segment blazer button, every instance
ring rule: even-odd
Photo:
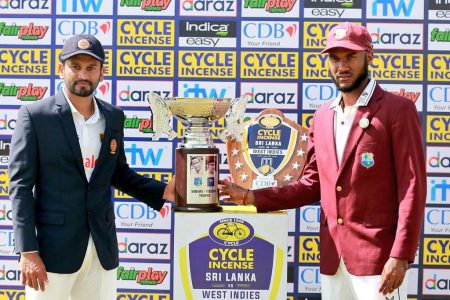
[[[340,186],[337,186],[336,189],[339,193],[341,191],[344,189]]]
[[[339,225],[343,225],[344,223],[343,219],[342,218],[338,218],[337,221],[337,222]]]

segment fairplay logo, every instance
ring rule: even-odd
[[[25,86],[17,85],[17,87],[14,83],[8,84],[3,83],[5,82],[0,82],[0,96],[10,97],[14,97],[22,101],[34,101],[41,100],[46,94],[48,87],[44,86],[37,86],[30,82]]]
[[[39,40],[44,38],[50,26],[45,26],[35,25],[35,23],[31,22],[26,25],[19,25],[14,22],[10,24],[4,22],[0,22],[0,36],[17,36],[18,39],[23,40]]]
[[[283,13],[290,12],[293,8],[297,1],[298,0],[279,1],[275,1],[271,0],[267,1],[260,1],[244,0],[244,8],[263,9],[268,12],[273,13]]]

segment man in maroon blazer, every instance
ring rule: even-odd
[[[386,92],[372,79],[368,77],[368,66],[373,59],[373,50],[370,35],[365,27],[349,23],[342,23],[331,30],[327,39],[327,46],[321,53],[328,53],[330,74],[340,92],[339,96],[316,111],[310,131],[306,165],[301,179],[287,186],[248,191],[224,180],[219,187],[225,200],[239,204],[254,204],[259,212],[300,207],[321,200],[320,236],[322,299],[383,299],[407,299],[407,293],[405,275],[409,265],[414,261],[422,224],[426,195],[426,173],[420,120],[413,102],[408,99]]]

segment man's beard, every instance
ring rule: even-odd
[[[96,87],[97,87],[98,83],[94,86],[92,82],[85,80],[77,80],[79,81],[75,81],[69,88],[70,92],[76,96],[85,97],[89,96],[93,94]],[[88,83],[90,87],[89,88],[85,87],[77,88],[76,85],[80,82],[84,82]]]
[[[354,83],[347,87],[341,87],[333,75],[329,71],[330,76],[335,84],[339,91],[346,93],[351,92],[355,90],[360,87],[360,86],[368,76],[368,61],[367,56],[366,56],[364,65],[362,73],[357,77]]]

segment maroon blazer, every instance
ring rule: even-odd
[[[277,188],[268,188],[254,191],[258,212],[300,207],[321,200],[320,241],[320,268],[322,274],[331,275],[336,274],[341,256],[350,273],[356,275],[380,275],[389,256],[414,261],[423,220],[426,195],[426,172],[420,120],[413,101],[384,91],[377,85],[368,106],[358,108],[343,154],[341,166],[338,166],[334,140],[334,112],[329,103],[316,110],[310,131],[306,165],[303,177],[290,185]],[[365,153],[372,156],[374,164],[370,167],[364,167],[361,156]],[[371,124],[364,129],[358,125],[361,118],[367,118]]]

